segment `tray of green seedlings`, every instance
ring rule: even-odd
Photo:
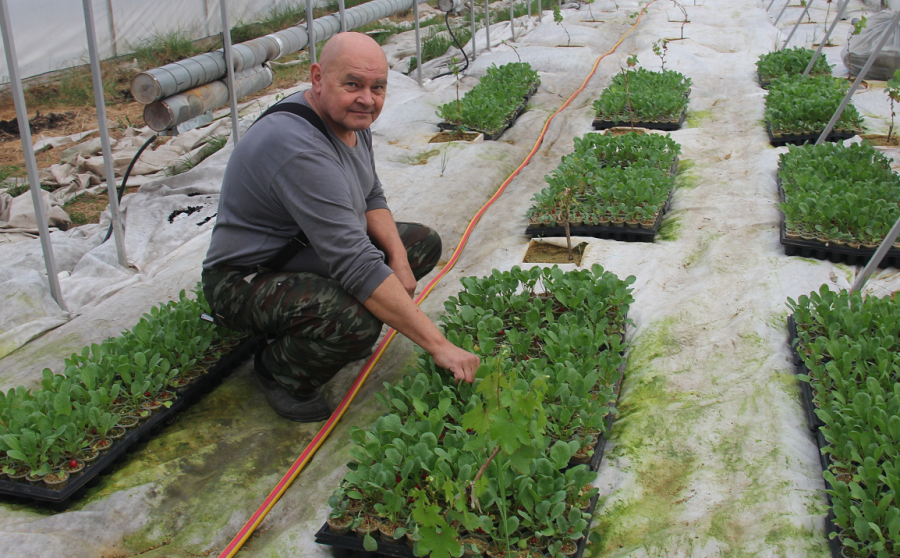
[[[900,546],[900,395],[897,371],[900,367],[900,302],[892,295],[881,297],[845,291],[833,292],[824,284],[818,291],[787,302],[792,314],[792,343],[807,371],[798,378],[811,386],[813,411],[823,423],[816,435],[823,455],[823,473],[829,505],[828,524],[833,556],[896,556]]]
[[[668,131],[679,130],[684,123],[690,92],[691,80],[679,72],[670,70],[655,72],[642,68],[630,68],[624,70],[615,76],[610,85],[593,104],[595,112],[594,129],[601,130],[619,126],[629,126]]]
[[[761,87],[767,89],[773,79],[789,76],[801,76],[812,59],[815,51],[804,47],[794,47],[761,55],[757,62],[757,76]],[[832,66],[828,65],[824,56],[820,56],[811,70],[809,75],[814,76],[823,75],[830,77]]]
[[[49,368],[43,371],[41,387],[35,391],[19,387],[0,394],[0,495],[64,509],[88,487],[99,482],[99,478],[138,444],[157,432],[178,413],[221,382],[223,377],[259,346],[258,338],[245,339],[201,319],[201,314],[209,311],[198,287],[195,300],[181,292],[179,300],[153,307],[132,330],[89,347],[65,360],[63,374],[55,374]]]
[[[847,81],[829,76],[791,76],[772,80],[766,99],[765,119],[770,142],[773,146],[796,145],[807,143],[815,143],[840,105],[850,86]],[[856,108],[850,103],[846,108],[826,140],[832,142],[850,138],[861,133],[863,129],[863,120]]]
[[[443,131],[463,130],[483,133],[485,140],[497,140],[525,110],[528,100],[537,90],[540,84],[538,74],[526,62],[516,62],[500,66],[492,65],[478,84],[461,98],[447,103],[439,107],[436,113],[443,121],[437,125]]]
[[[778,180],[782,214],[781,241],[787,255],[818,258],[855,265],[865,265],[873,255],[900,215],[900,178],[892,171],[889,158],[869,145],[857,144],[846,146],[836,144],[793,146],[779,158]],[[897,241],[879,264],[883,267],[900,267],[900,241]]]
[[[464,550],[472,555],[504,556],[514,549],[518,556],[560,558],[583,553],[599,491],[591,485],[598,473],[587,465],[596,439],[608,435],[607,417],[614,413],[625,355],[623,339],[634,277],[622,280],[596,264],[592,268],[564,273],[557,267],[493,271],[490,276],[462,278],[463,291],[446,301],[442,327],[450,342],[478,354],[483,359],[474,383],[457,382],[422,351],[405,378],[376,395],[388,411],[368,430],[351,429],[352,459],[340,485],[328,501],[331,510],[328,520],[316,534],[316,542],[331,545],[337,558],[365,550],[383,556],[460,556]]]
[[[571,235],[639,242],[652,242],[671,201],[680,147],[669,135],[629,132],[618,136],[593,133],[575,139],[575,151],[565,156],[551,175],[545,176],[548,186],[534,196],[527,217],[529,222],[524,234],[535,237],[566,236],[566,221]]]

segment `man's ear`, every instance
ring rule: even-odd
[[[314,87],[320,86],[323,78],[323,74],[321,65],[317,63],[311,65],[310,70],[310,78],[312,83]]]

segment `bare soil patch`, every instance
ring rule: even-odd
[[[573,260],[569,260],[568,251],[567,247],[538,241],[532,241],[524,258],[523,263],[542,263],[561,264],[574,263],[580,266],[584,249],[587,243],[583,242],[577,245],[572,247]]]

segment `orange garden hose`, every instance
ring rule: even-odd
[[[325,424],[256,511],[245,524],[219,556],[219,558],[232,558],[250,536],[324,442],[348,408],[370,373],[394,338],[396,330],[390,329],[373,354],[362,368],[348,392]],[[636,28],[650,4],[657,0],[651,0],[640,12],[635,23],[608,52],[596,60],[589,74],[582,84],[566,101],[560,108],[547,119],[533,147],[525,159],[501,185],[495,193],[481,208],[467,226],[459,243],[448,262],[442,269],[425,287],[415,300],[416,304],[420,304],[456,264],[476,225],[494,202],[502,195],[509,184],[529,163],[541,145],[548,128],[554,117],[560,113],[583,91],[594,74],[600,62],[615,51],[629,34]]]

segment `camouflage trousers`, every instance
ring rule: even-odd
[[[203,290],[217,321],[233,330],[254,334],[264,333],[272,340],[261,355],[263,363],[276,381],[302,398],[329,380],[343,367],[350,362],[368,357],[384,325],[356,299],[344,290],[338,281],[310,273],[274,272],[258,274],[249,281],[244,280],[253,270],[226,267],[222,270],[204,270],[202,276]],[[437,233],[425,225],[397,222],[398,231],[406,249],[409,263],[417,281],[434,269],[442,251],[441,240]]]

